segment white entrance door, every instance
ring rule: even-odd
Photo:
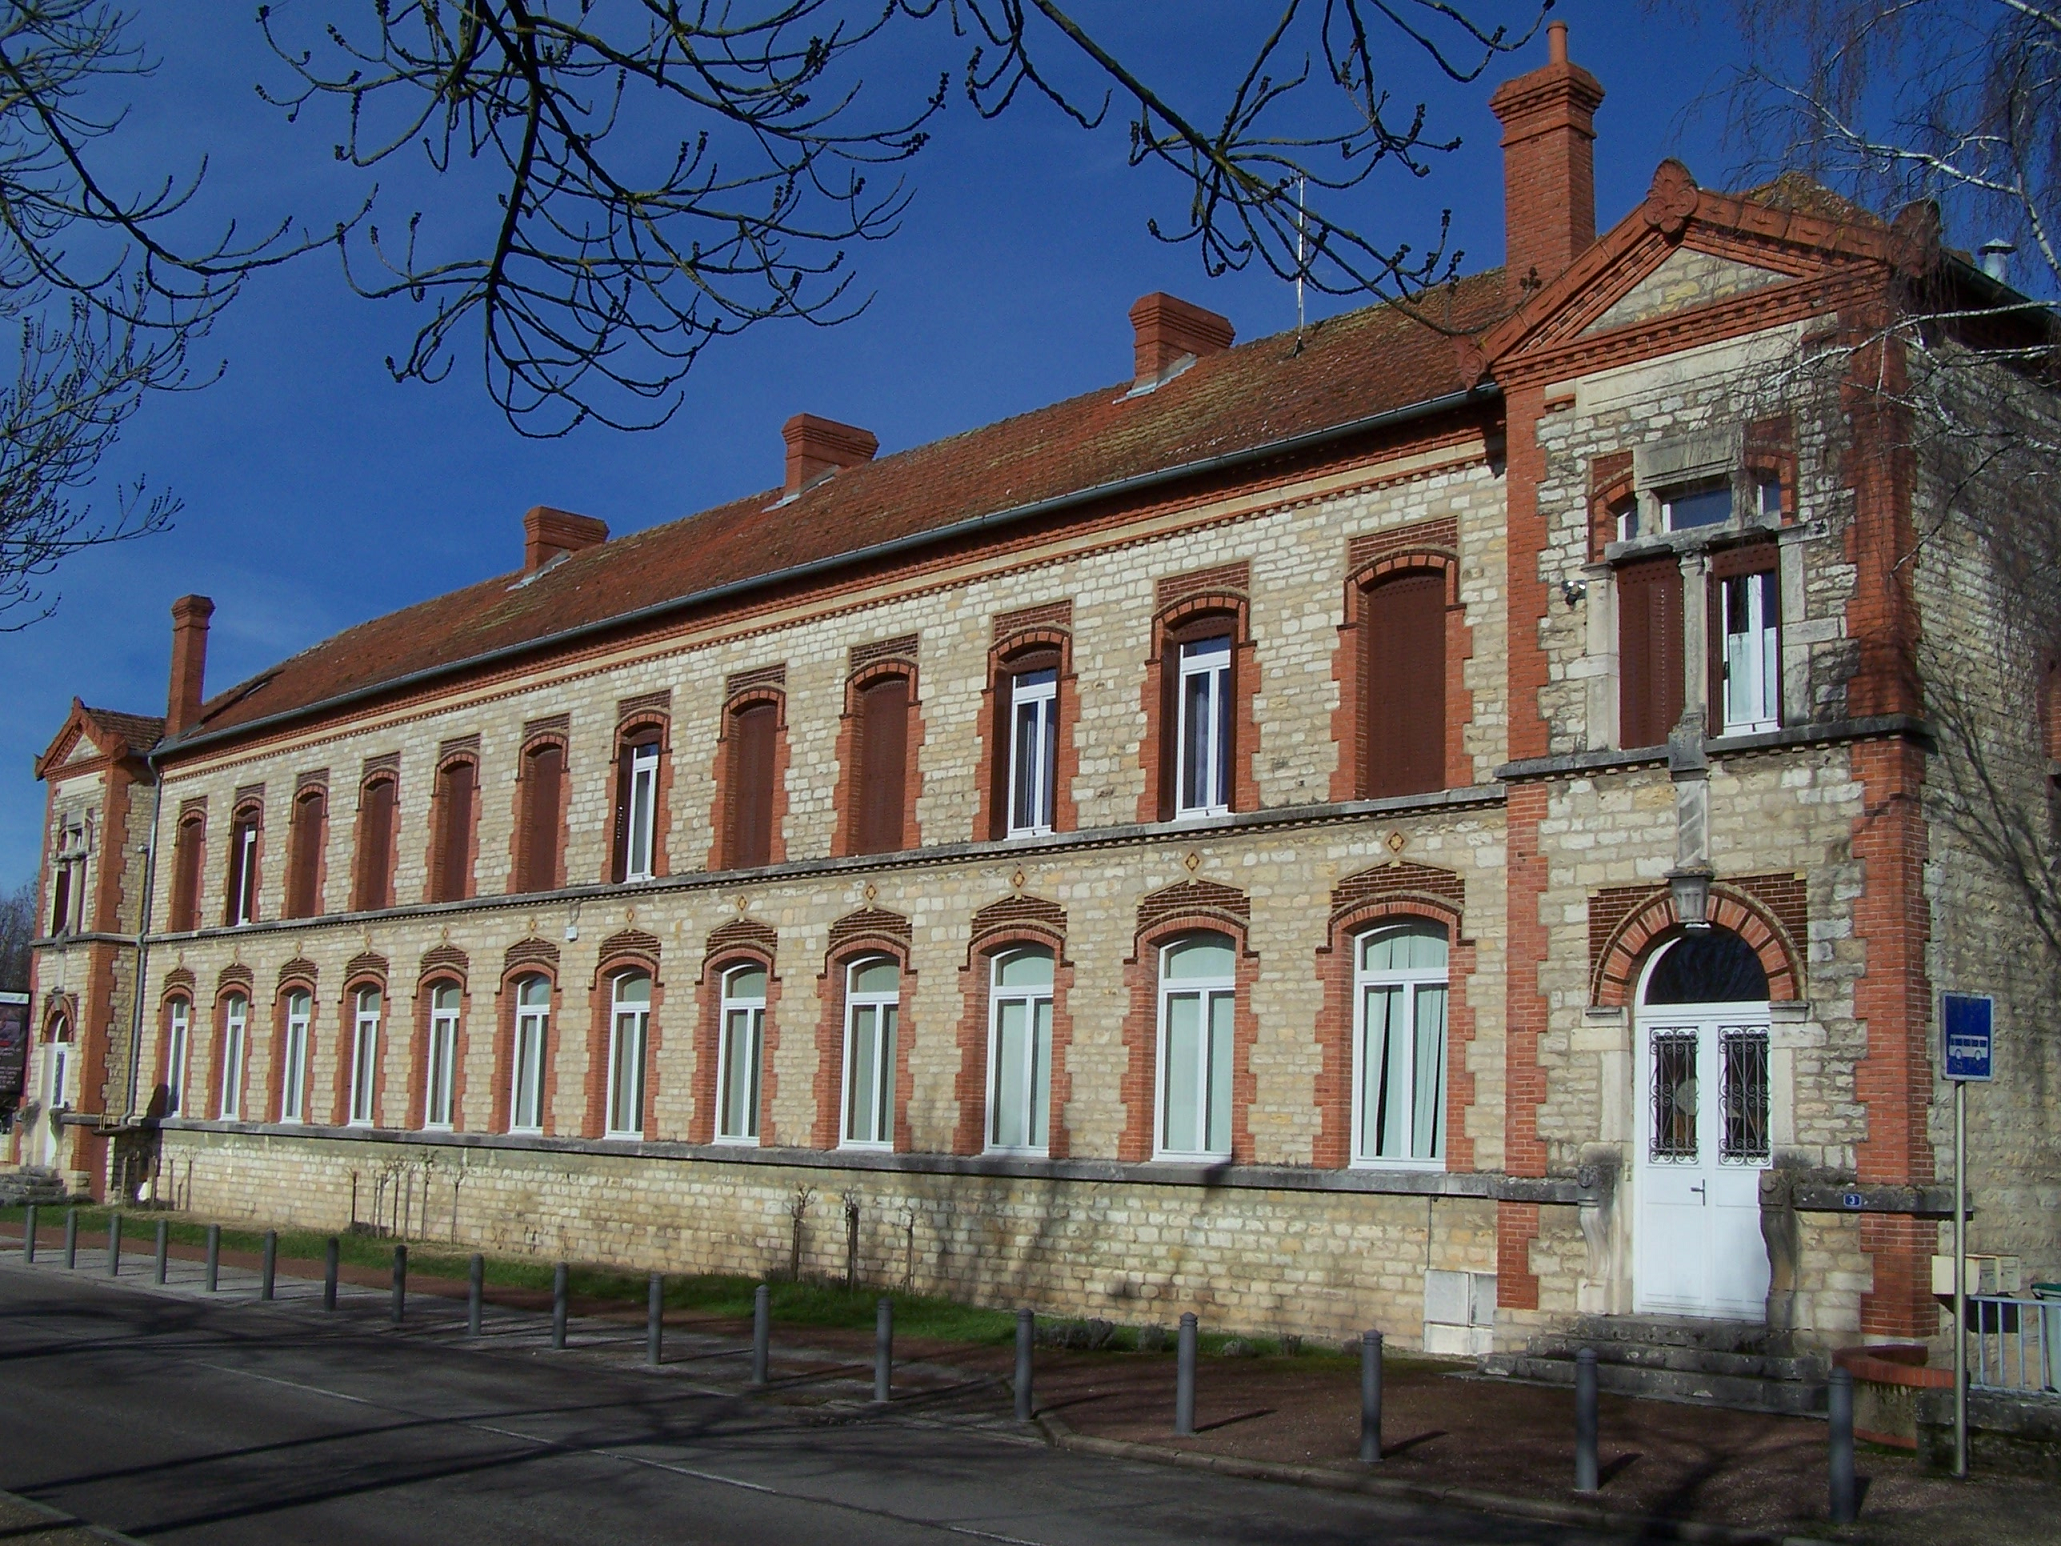
[[[1761,1320],[1771,1275],[1759,1220],[1759,1175],[1770,1163],[1768,1120],[1768,1006],[1765,1002],[1649,1005],[1640,1014],[1638,1042],[1642,1089],[1634,1270],[1634,1303],[1638,1311]]]
[[[61,1147],[61,1131],[59,1115],[65,1104],[68,1086],[69,1043],[60,1039],[44,1044],[45,1095],[42,1142],[44,1168],[51,1168],[57,1165]]]

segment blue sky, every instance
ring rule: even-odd
[[[44,801],[30,764],[59,726],[73,694],[110,709],[163,712],[172,599],[196,591],[216,599],[207,676],[211,693],[359,620],[520,565],[522,511],[542,502],[600,517],[617,533],[657,524],[780,481],[780,423],[803,409],[868,427],[890,453],[1129,376],[1131,301],[1162,288],[1229,315],[1243,339],[1294,325],[1293,290],[1265,274],[1206,279],[1194,249],[1160,244],[1145,229],[1148,215],[1179,218],[1182,191],[1164,176],[1126,169],[1121,124],[1089,136],[1032,101],[987,124],[955,98],[909,174],[916,196],[898,237],[854,253],[869,310],[835,330],[780,324],[710,348],[689,379],[684,407],[665,428],[634,434],[587,428],[556,442],[523,440],[489,403],[472,355],[441,386],[395,385],[381,362],[413,336],[411,310],[352,297],[332,256],[318,255],[259,277],[203,347],[223,376],[205,390],[153,402],[131,425],[106,472],[175,489],[186,508],[171,533],[83,555],[55,576],[56,616],[0,640],[0,678],[11,684],[0,719],[0,887],[34,873]],[[162,64],[140,90],[125,142],[139,175],[209,166],[197,212],[333,219],[364,185],[333,164],[334,118],[290,125],[256,96],[256,82],[284,83],[246,7],[215,0],[162,0],[140,7],[139,35]],[[1719,85],[1736,45],[1726,28],[1686,7],[1655,13],[1624,0],[1561,0],[1575,58],[1604,83],[1596,152],[1599,224],[1608,225],[1639,199],[1659,158],[1679,154],[1707,184],[1726,186],[1733,168],[1709,121],[1684,105]],[[1497,79],[1544,61],[1543,38],[1515,67],[1433,99],[1464,143],[1425,183],[1369,187],[1358,216],[1391,236],[1427,238],[1448,205],[1470,269],[1501,261],[1501,163],[1487,97]],[[1270,8],[1232,0],[1183,0],[1181,29],[1163,25],[1170,8],[1086,0],[1079,14],[1155,76],[1204,96]],[[388,176],[389,211],[419,191]],[[319,0],[321,10],[349,13],[359,0]],[[1312,296],[1317,316],[1348,303]]]

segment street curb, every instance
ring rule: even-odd
[[[115,1546],[146,1546],[135,1538],[92,1523],[71,1513],[10,1492],[0,1492],[0,1500],[9,1506],[39,1516],[51,1531],[63,1530],[79,1532]],[[0,1527],[0,1536],[10,1537],[38,1528],[34,1525],[9,1524]]]
[[[1630,1535],[1643,1539],[1672,1539],[1707,1546],[1839,1546],[1832,1541],[1629,1512],[1602,1505],[1522,1497],[1459,1487],[1445,1487],[1382,1477],[1366,1470],[1246,1459],[1082,1434],[1055,1413],[1039,1412],[1034,1420],[1052,1446],[1074,1452],[1394,1499]]]

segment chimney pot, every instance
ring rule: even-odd
[[[604,521],[544,506],[530,508],[524,517],[525,547],[523,571],[527,574],[536,572],[555,559],[608,541],[608,528]]]
[[[211,599],[200,595],[186,595],[173,602],[171,609],[173,622],[171,660],[167,708],[167,734],[175,736],[199,721],[204,695],[205,660],[210,618],[215,608]]]
[[[781,428],[786,449],[784,495],[792,497],[840,469],[861,465],[872,460],[878,452],[878,437],[863,429],[804,412],[792,416]]]
[[[1596,225],[1593,164],[1594,114],[1605,93],[1593,75],[1567,58],[1567,25],[1556,21],[1548,26],[1548,62],[1537,70],[1503,83],[1489,103],[1503,127],[1506,237],[1506,296],[1514,308],[1528,300],[1534,272],[1537,285],[1550,285],[1595,241]]]
[[[1135,302],[1128,314],[1134,328],[1134,378],[1141,385],[1161,380],[1183,359],[1198,358],[1229,349],[1236,335],[1231,321],[1222,316],[1163,292],[1152,292]]]

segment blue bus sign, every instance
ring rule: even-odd
[[[1989,996],[1948,993],[1942,996],[1942,1016],[1945,1077],[1952,1081],[1990,1081],[1993,1076],[1993,1001]]]

